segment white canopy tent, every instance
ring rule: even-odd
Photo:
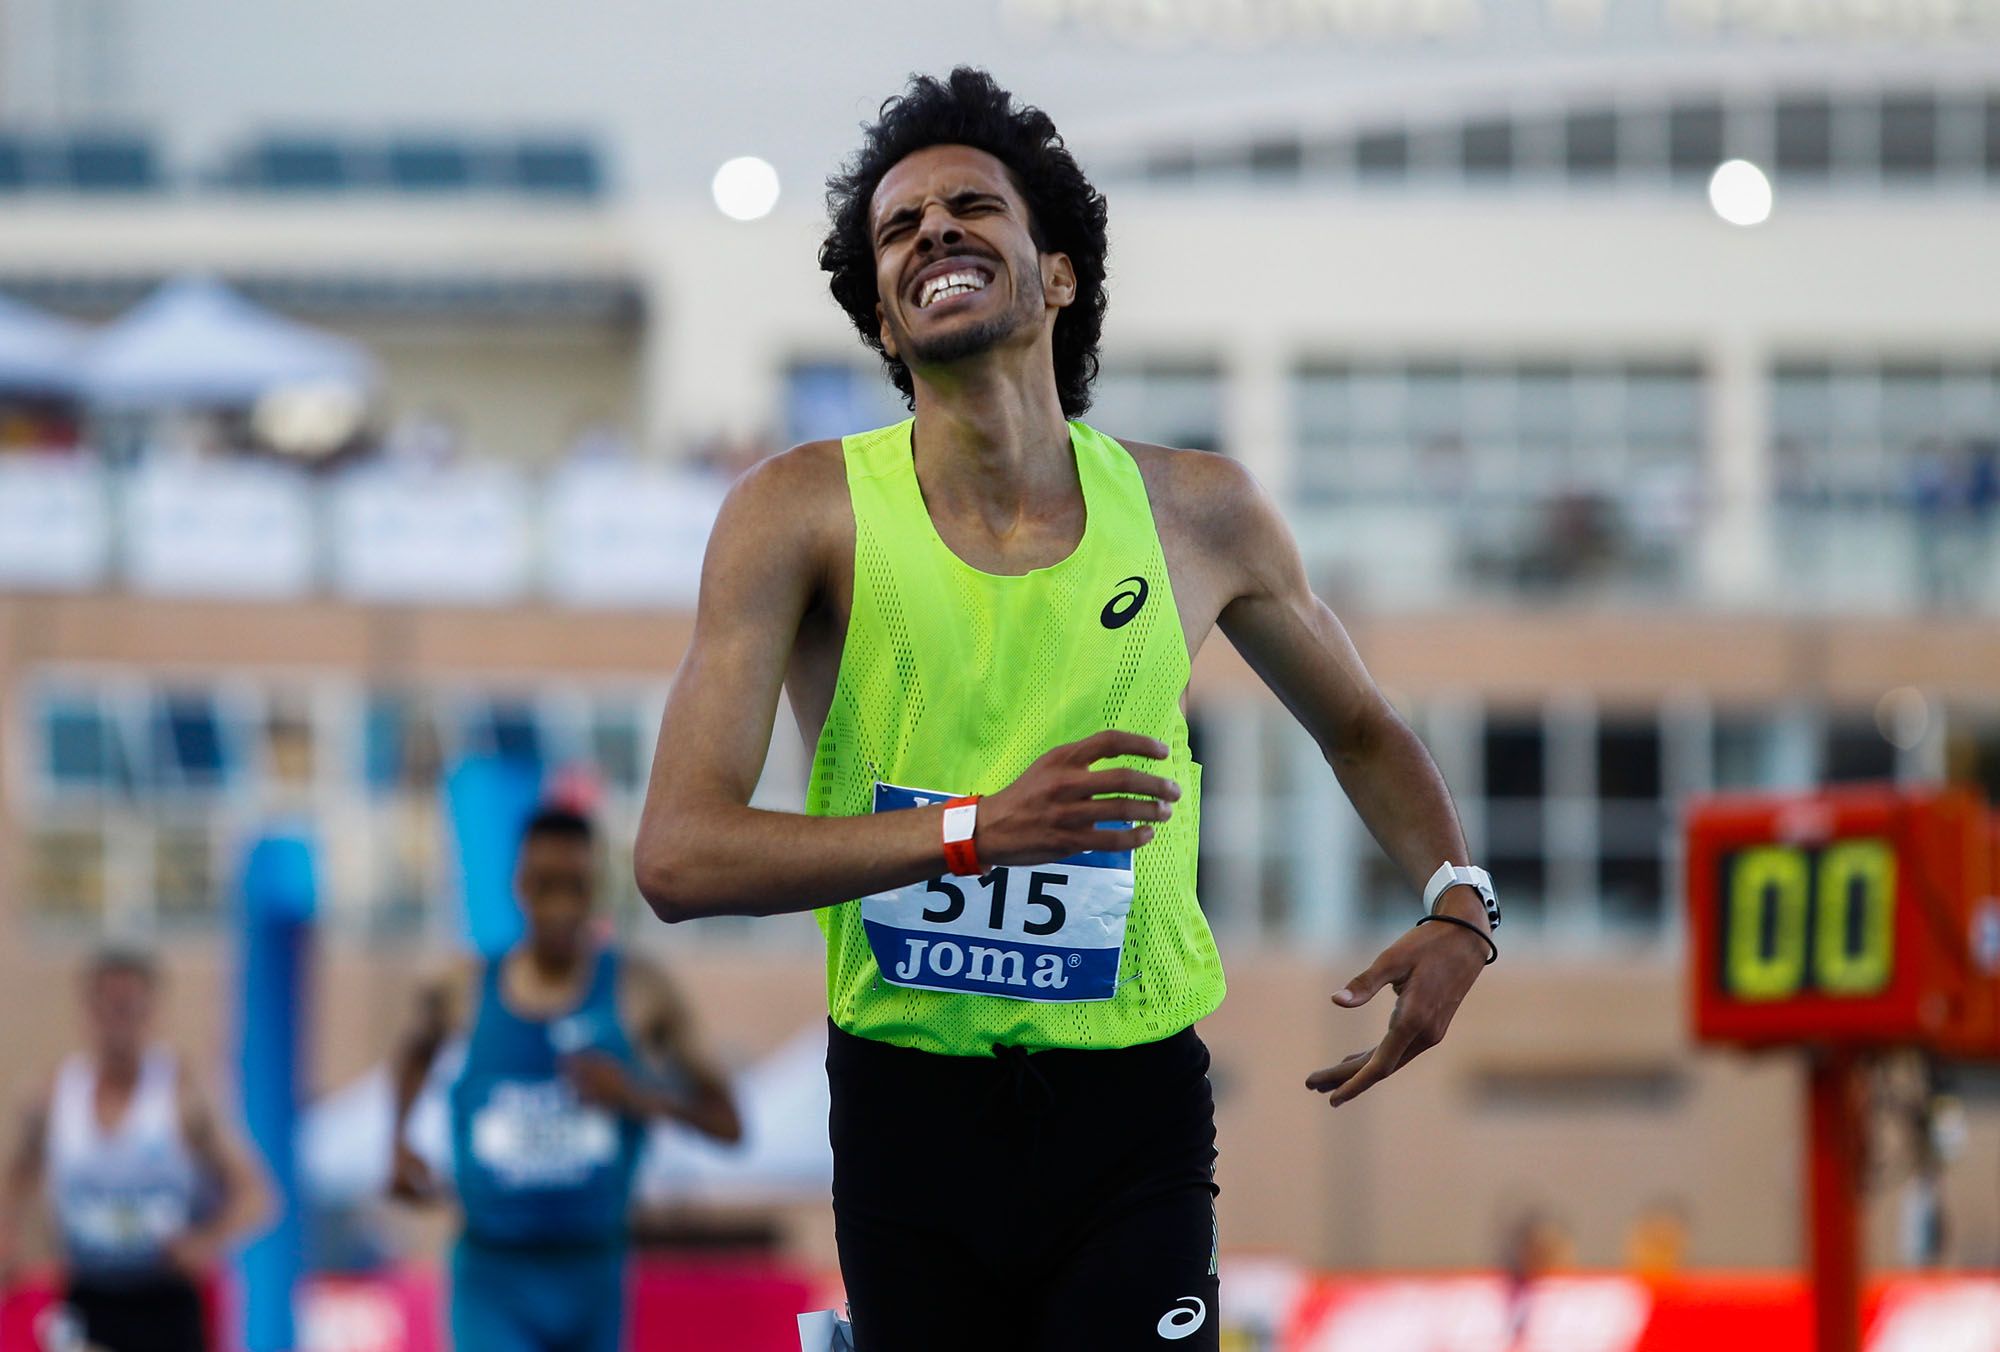
[[[81,325],[0,295],[0,395],[73,396],[80,385],[82,360],[91,331]]]
[[[85,352],[82,371],[84,393],[91,403],[106,410],[139,411],[179,408],[248,408],[275,391],[299,387],[337,387],[365,395],[379,383],[379,367],[361,344],[292,321],[255,305],[212,277],[188,277],[169,282],[100,333]]]

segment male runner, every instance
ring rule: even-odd
[[[887,102],[857,156],[830,183],[831,228],[820,255],[834,294],[912,405],[915,420],[774,456],[734,487],[711,538],[692,642],[665,713],[635,863],[642,891],[663,918],[817,910],[826,939],[836,1234],[857,1345],[866,1352],[1217,1347],[1212,1110],[1206,1051],[1191,1026],[1223,998],[1223,974],[1194,893],[1199,770],[1189,753],[1182,706],[1193,653],[1217,624],[1315,737],[1367,823],[1416,888],[1467,853],[1445,786],[1422,745],[1379,694],[1332,613],[1313,596],[1285,521],[1249,475],[1227,457],[1117,441],[1083,424],[1105,303],[1105,207],[1042,112],[1019,106],[984,73],[963,68]],[[1446,922],[1411,930],[1333,999],[1351,1008],[1389,984],[1400,998],[1381,1044],[1309,1077],[1308,1086],[1342,1104],[1439,1039],[1489,953],[1485,900],[1447,870],[1432,890]],[[782,685],[815,752],[804,816],[750,809]],[[1227,285],[1227,254],[1216,255],[1209,285]]]
[[[269,1199],[261,1174],[215,1117],[206,1094],[178,1056],[152,1039],[159,978],[151,959],[135,951],[106,951],[91,962],[82,979],[88,1048],[65,1059],[28,1108],[0,1202],[0,1286],[13,1263],[22,1218],[33,1193],[44,1183],[60,1240],[67,1312],[83,1345],[109,1352],[199,1352],[207,1345],[200,1285],[212,1277],[228,1243],[258,1224]]]
[[[676,1117],[719,1141],[740,1138],[738,1115],[723,1078],[698,1051],[685,1008],[664,972],[638,957],[597,943],[590,934],[598,879],[594,832],[588,820],[564,808],[539,811],[524,830],[515,878],[527,934],[508,954],[493,962],[461,964],[426,990],[397,1062],[392,1195],[415,1202],[437,1195],[429,1168],[403,1139],[407,1117],[445,1040],[469,1029],[464,1064],[449,1093],[453,1169],[465,1227],[452,1259],[452,1344],[463,1352],[617,1352],[623,1327],[627,1216],[636,1164],[649,1118]]]

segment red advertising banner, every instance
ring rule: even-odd
[[[1792,1275],[1703,1273],[1655,1283],[1617,1275],[1563,1274],[1516,1287],[1493,1275],[1333,1278],[1264,1265],[1248,1270],[1225,1263],[1222,1318],[1225,1352],[1724,1352],[1808,1352],[1810,1306],[1804,1280]],[[637,1352],[797,1352],[796,1314],[837,1303],[838,1289],[809,1275],[773,1267],[646,1260],[634,1269],[631,1347]],[[300,1304],[300,1352],[444,1352],[444,1293],[433,1271],[410,1269],[376,1277],[319,1279],[309,1285]],[[1864,1315],[1864,1352],[2000,1352],[2000,1274],[1886,1278],[1872,1286]],[[44,1283],[17,1288],[0,1301],[0,1352],[44,1352],[35,1325],[48,1318],[53,1296]]]

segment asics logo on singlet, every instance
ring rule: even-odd
[[[1120,628],[1133,619],[1143,606],[1149,593],[1148,582],[1140,575],[1120,580],[1120,589],[1105,605],[1100,616],[1103,626],[1110,630]]]
[[[1172,1309],[1159,1320],[1156,1330],[1160,1338],[1167,1340],[1179,1340],[1192,1335],[1204,1325],[1207,1312],[1205,1302],[1195,1296],[1179,1298]]]

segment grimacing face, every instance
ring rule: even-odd
[[[572,958],[581,950],[594,907],[597,884],[597,866],[594,847],[587,841],[551,835],[532,836],[523,843],[516,871],[516,889],[527,927],[530,944],[541,956],[561,960]]]
[[[1058,312],[1075,298],[1075,278],[1067,255],[1041,252],[1034,241],[1029,210],[1005,165],[989,153],[960,145],[938,145],[916,151],[894,164],[878,183],[870,203],[870,230],[875,253],[881,338],[888,353],[913,368],[945,365],[1012,343],[1046,341]]]

